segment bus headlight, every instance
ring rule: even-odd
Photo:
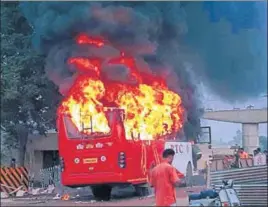
[[[106,160],[106,157],[105,156],[101,156],[100,160],[103,162],[107,161]]]
[[[74,161],[74,163],[78,164],[80,161],[80,159],[79,158],[75,158]]]

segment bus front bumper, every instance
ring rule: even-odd
[[[69,173],[63,172],[61,177],[62,183],[65,186],[86,186],[102,184],[133,184],[144,183],[148,180],[145,178],[134,178],[134,179],[127,177],[121,173],[112,173],[114,172],[107,173],[101,172],[103,173],[91,173],[93,174],[85,173]]]

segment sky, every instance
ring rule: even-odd
[[[224,50],[226,43],[222,44],[218,50],[212,49],[207,61],[214,61],[214,57],[213,54],[217,54],[220,50],[224,54],[215,65],[216,71],[224,71],[228,69],[228,67],[223,66],[226,59],[224,55],[228,55],[236,50],[236,42],[241,40],[242,45],[247,45],[250,41],[254,46],[249,54],[253,54],[257,52],[257,47],[262,48],[264,56],[260,59],[256,59],[256,63],[263,62],[263,71],[267,71],[267,47],[264,41],[267,40],[265,33],[267,33],[267,5],[263,2],[249,2],[245,3],[232,1],[228,2],[210,2],[208,1],[203,3],[205,10],[207,10],[210,18],[210,22],[217,22],[221,27],[220,31],[224,30],[224,25],[221,20],[227,20],[228,24],[232,27],[232,36],[236,36],[240,33],[237,31],[242,31],[246,33],[255,28],[258,35],[262,34],[265,35],[262,40],[256,36],[246,39],[239,38],[235,41],[231,42],[229,40],[227,46],[234,45],[233,49]],[[255,108],[267,108],[267,97],[262,97],[262,94],[257,98],[252,98],[250,91],[251,90],[256,94],[259,92],[251,87],[259,82],[263,82],[267,91],[267,75],[263,75],[259,70],[259,66],[248,67],[254,72],[250,75],[246,75],[245,67],[250,64],[246,63],[250,56],[241,61],[241,62],[246,64],[239,68],[236,66],[237,71],[232,73],[224,74],[224,72],[219,73],[219,79],[224,77],[229,80],[232,86],[230,89],[230,84],[224,84],[223,91],[235,94],[234,98],[230,101],[225,100],[224,98],[229,98],[223,93],[217,95],[216,89],[220,82],[204,86],[207,83],[203,82],[197,75],[195,78],[197,82],[201,81],[200,85],[198,89],[201,95],[201,99],[204,109],[223,110],[237,108],[244,109],[251,104]],[[211,126],[212,140],[221,140],[229,142],[236,134],[237,129],[242,131],[242,124],[222,122],[201,119],[201,126]],[[267,136],[267,124],[259,124],[259,136]],[[241,87],[239,86],[246,78],[250,80]],[[203,23],[204,31],[207,31],[209,27],[204,27],[204,21]],[[240,50],[238,57],[244,57]],[[243,100],[240,98],[241,94],[245,94]],[[194,33],[200,37],[200,31]],[[217,39],[216,43],[220,43],[221,39]],[[209,79],[215,81],[216,77],[213,77]],[[258,81],[253,75],[259,76]],[[250,51],[246,47],[243,51]],[[217,33],[216,38],[222,33]],[[233,100],[240,100],[240,102],[236,102]],[[196,22],[194,18],[192,22]],[[213,39],[209,35],[208,38]],[[239,46],[240,49],[244,47]],[[239,72],[244,71],[242,74]],[[198,23],[199,26],[202,23]],[[260,57],[258,54],[256,57]],[[222,64],[218,64],[219,61]],[[222,92],[219,89],[218,92]],[[204,38],[201,43],[205,40]]]

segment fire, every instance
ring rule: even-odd
[[[145,84],[140,84],[135,90],[131,91],[125,91],[119,96],[118,96],[116,101],[119,107],[124,109],[127,113],[125,124],[126,136],[131,138],[131,132],[135,137],[139,137],[142,139],[152,139],[160,135],[164,135],[172,132],[181,128],[182,127],[180,117],[182,111],[179,111],[176,107],[180,105],[181,103],[180,97],[176,94],[172,92],[165,89],[157,89]]]
[[[144,74],[139,71],[136,64],[136,59],[121,52],[121,55],[117,58],[110,59],[106,62],[110,64],[119,64],[124,65],[129,69],[130,79],[137,81],[133,84],[129,84],[120,82],[110,81],[102,77],[101,72],[101,68],[104,60],[88,57],[71,57],[68,61],[68,63],[75,66],[79,70],[79,74],[64,100],[59,108],[59,113],[69,114],[72,121],[79,131],[87,134],[98,133],[106,134],[110,132],[110,125],[105,114],[105,107],[110,104],[119,108],[124,109],[125,115],[124,125],[127,138],[135,137],[144,140],[152,140],[159,136],[169,134],[180,130],[184,124],[182,119],[184,111],[181,102],[181,97],[176,93],[168,89],[166,83],[163,79],[152,74]],[[100,38],[93,38],[81,33],[76,39],[77,44],[85,44],[93,46],[97,48],[104,46],[107,42]]]
[[[101,63],[102,63],[100,59],[96,58],[90,58],[92,59],[79,57],[77,58],[70,58],[68,61],[69,64],[73,64],[78,68],[80,72],[89,73],[87,72],[94,71],[99,77],[100,73],[100,69]]]
[[[80,132],[84,131],[85,132],[91,133],[91,122],[92,124],[92,131],[96,133],[100,133],[101,132],[105,133],[109,133],[110,129],[104,112],[104,108],[102,103],[97,100],[101,99],[105,94],[105,89],[103,83],[99,80],[94,80],[90,79],[86,76],[79,76],[76,80],[73,86],[70,91],[70,95],[66,97],[66,98],[62,103],[60,107],[60,111],[64,112],[71,116],[73,122]],[[94,121],[90,119],[94,116]]]
[[[102,47],[104,44],[104,40],[100,38],[98,38],[90,37],[85,34],[81,34],[76,38],[76,42],[79,44],[86,44],[93,45],[98,47]]]

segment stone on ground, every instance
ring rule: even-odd
[[[22,196],[26,195],[27,192],[22,190],[18,190],[16,193],[16,197],[24,197]]]
[[[55,189],[55,186],[53,185],[49,185],[47,189],[47,193],[50,194],[54,193]]]
[[[8,198],[10,196],[5,192],[1,192],[1,199]]]
[[[35,188],[31,190],[31,194],[34,195],[39,195],[41,193],[42,189],[40,188]]]

